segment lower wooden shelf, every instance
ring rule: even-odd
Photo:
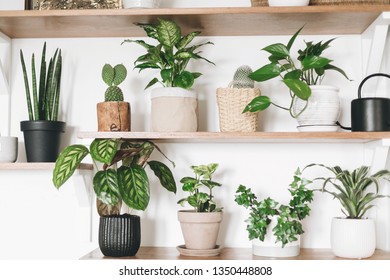
[[[220,255],[211,257],[192,257],[180,255],[176,248],[170,247],[141,247],[135,257],[115,258],[118,259],[126,259],[151,260],[155,259],[168,260],[195,260],[199,259],[206,260],[271,260],[276,258],[266,258],[252,255],[252,248],[223,248]],[[308,249],[302,248],[299,256],[291,258],[278,258],[276,259],[297,260],[342,260],[343,258],[336,257],[331,251],[330,249]],[[104,257],[99,248],[80,258],[83,260],[101,260],[116,259],[111,257]],[[376,250],[373,256],[367,259],[372,260],[390,260],[390,252],[380,250]]]

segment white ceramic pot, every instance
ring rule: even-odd
[[[340,110],[339,89],[335,87],[319,85],[320,86],[310,86],[312,93],[310,97],[306,108],[297,118],[298,126],[298,130],[303,131],[334,131],[338,129],[336,123],[340,114]],[[293,107],[294,116],[300,113],[306,104],[305,100],[297,99]]]
[[[14,162],[17,160],[18,150],[18,138],[16,137],[11,137],[1,136],[0,139],[0,162]]]
[[[333,218],[331,226],[331,245],[332,251],[336,256],[344,258],[352,258],[356,259],[367,258],[373,255],[376,247],[376,237],[374,220],[370,219],[355,219],[337,218]]]
[[[156,88],[151,91],[151,127],[152,131],[161,132],[196,132],[198,128],[198,106],[197,95],[195,91],[187,90],[176,87],[165,87],[163,88]]]
[[[255,238],[252,242],[252,251],[253,255],[267,257],[285,257],[283,258],[299,256],[300,252],[300,235],[297,241],[287,243],[283,248],[280,242],[276,243],[276,237],[273,235],[272,230],[277,224],[277,219],[273,218],[268,226],[266,235],[263,241]]]
[[[268,0],[269,6],[306,6],[309,4],[310,0]]]
[[[0,10],[24,10],[25,8],[25,0],[20,0],[6,1],[2,0],[4,1],[0,1]]]
[[[160,5],[160,0],[122,0],[123,2],[123,8],[158,8]]]

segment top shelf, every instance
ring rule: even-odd
[[[173,19],[182,27],[184,33],[196,30],[200,30],[204,36],[245,36],[268,35],[291,35],[305,24],[302,34],[361,34],[384,12],[390,11],[390,5],[357,5],[355,6],[318,6],[296,7],[265,7],[231,8],[183,8],[161,9],[123,9],[101,10],[57,10],[35,11],[0,11],[0,31],[11,38],[56,38],[89,37],[144,37],[145,35],[142,29],[134,25],[135,22],[155,22],[159,17]]]

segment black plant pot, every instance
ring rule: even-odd
[[[114,216],[108,216],[100,217],[99,230],[99,247],[104,256],[117,257],[134,256],[137,252],[140,246],[141,238],[140,216],[125,214],[124,215]]]
[[[27,160],[29,162],[55,162],[59,154],[60,141],[61,135],[65,130],[66,125],[64,122],[54,121],[22,121],[20,125],[22,132],[23,130],[24,137]]]

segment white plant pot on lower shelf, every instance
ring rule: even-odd
[[[122,0],[123,2],[123,8],[158,8],[160,5],[160,0]]]

